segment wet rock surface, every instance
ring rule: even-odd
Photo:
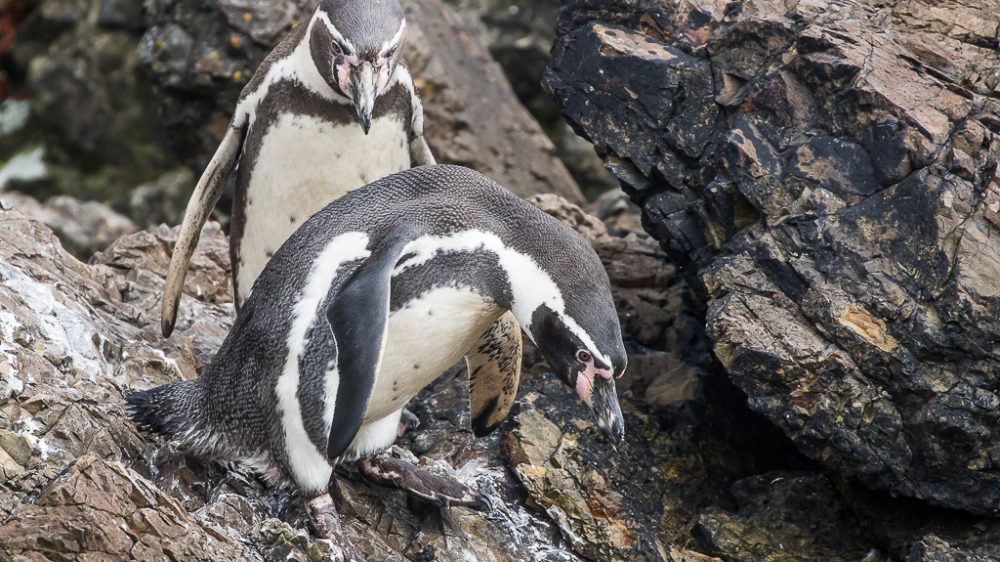
[[[575,129],[592,141],[642,212],[645,227],[690,274],[696,289],[708,298],[707,327],[715,352],[733,382],[747,394],[750,406],[783,430],[803,452],[832,471],[876,488],[979,514],[1000,514],[1000,426],[998,422],[1000,275],[1000,83],[995,0],[969,5],[956,2],[690,2],[577,0],[565,4],[546,81]],[[916,559],[938,556],[937,540],[926,539]]]

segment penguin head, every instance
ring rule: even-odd
[[[357,112],[360,124],[366,135],[370,129],[375,100],[386,88],[400,58],[401,47],[404,41],[406,24],[403,12],[398,0],[321,0],[315,14],[309,38],[313,59],[323,77],[335,91],[351,100]]]
[[[592,409],[598,420],[598,425],[612,443],[620,443],[624,436],[624,423],[617,396],[615,382],[625,371],[627,359],[618,318],[611,294],[609,281],[601,263],[588,244],[580,240],[571,240],[566,244],[579,246],[579,251],[567,251],[553,258],[558,280],[559,296],[546,301],[531,312],[526,331],[549,365],[566,384],[575,390],[582,401]]]

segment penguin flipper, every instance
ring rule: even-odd
[[[199,180],[187,206],[179,235],[173,251],[164,290],[161,312],[161,330],[164,337],[169,337],[174,328],[184,280],[189,262],[197,245],[203,225],[226,187],[227,181],[241,152],[247,129],[247,122],[237,125],[233,123],[227,130],[215,154]]]
[[[497,320],[480,338],[466,355],[466,359],[470,380],[470,390],[472,421],[472,427],[476,437],[482,437],[492,432],[508,415],[514,403],[518,389],[521,370],[522,352],[522,340],[521,329],[512,312],[508,311]]]
[[[411,160],[414,166],[433,165],[437,163],[424,136],[420,135],[410,142],[410,150]]]
[[[341,456],[353,441],[362,424],[372,392],[384,349],[385,334],[387,330],[392,271],[403,248],[413,238],[405,234],[400,234],[387,241],[359,267],[333,297],[326,311],[326,316],[336,344],[339,381],[333,419],[329,435],[327,454],[331,461]]]

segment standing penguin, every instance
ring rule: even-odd
[[[398,0],[321,0],[311,19],[279,44],[264,60],[242,93],[228,130],[191,196],[170,264],[162,306],[162,333],[168,337],[173,330],[188,263],[196,246],[203,225],[234,172],[236,189],[230,237],[235,299],[238,308],[272,254],[301,223],[331,201],[374,180],[417,165],[435,163],[424,138],[422,108],[410,74],[401,59],[400,50],[405,37],[406,23]]]
[[[425,166],[395,174],[338,199],[304,223],[269,261],[216,357],[198,379],[165,385],[127,397],[134,422],[169,437],[192,452],[222,460],[243,461],[276,478],[291,480],[301,492],[316,533],[335,540],[360,561],[344,536],[327,487],[336,463],[373,454],[361,462],[386,480],[401,483],[436,503],[473,505],[481,500],[476,492],[393,458],[383,451],[392,444],[403,405],[463,356],[475,356],[484,368],[470,370],[473,417],[477,435],[490,432],[509,414],[520,376],[502,365],[521,342],[510,333],[491,350],[475,346],[484,332],[505,333],[495,326],[510,311],[560,378],[595,412],[600,429],[616,444],[625,436],[613,378],[624,373],[626,356],[607,275],[592,248],[573,231],[475,171],[455,166]]]

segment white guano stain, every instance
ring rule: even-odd
[[[94,381],[111,373],[111,367],[94,343],[94,335],[98,332],[92,319],[84,312],[72,309],[59,301],[55,296],[52,285],[40,282],[7,263],[0,262],[0,287],[10,292],[32,310],[37,318],[41,341],[45,347],[47,356],[68,358],[74,370],[86,376],[89,380]]]

